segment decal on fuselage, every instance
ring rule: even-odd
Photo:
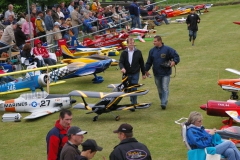
[[[34,100],[31,104],[32,107],[37,107],[37,102],[35,101]]]
[[[16,107],[23,106],[27,106],[27,102],[21,102],[17,103],[10,103],[4,104],[4,106],[5,108],[10,107]]]

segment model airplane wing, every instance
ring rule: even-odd
[[[60,110],[60,108],[58,107],[54,107],[56,108],[48,108],[42,109],[35,111],[34,109],[34,113],[33,111],[29,116],[27,116],[23,119],[34,119],[44,116],[54,113]]]
[[[137,90],[133,92],[128,93],[122,92],[100,92],[84,91],[75,90],[69,93],[70,96],[77,96],[87,98],[87,97],[92,98],[105,98],[120,97],[137,96],[146,94],[150,91],[148,90]]]
[[[234,73],[238,75],[240,75],[240,71],[234,69],[228,68],[224,69],[230,72]]]
[[[54,68],[58,68],[66,66],[68,64],[57,64],[59,65],[54,65],[46,67],[34,68],[36,69],[23,70],[15,72],[11,72],[2,74],[0,74],[0,77],[7,76],[15,75],[20,74],[31,72],[36,71],[50,69]]]
[[[238,112],[236,111],[226,111],[227,114],[237,122],[239,122],[240,124],[240,116]]]

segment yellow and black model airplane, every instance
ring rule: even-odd
[[[119,105],[119,103],[122,99],[124,97],[134,96],[138,96],[147,94],[150,90],[137,90],[133,91],[130,89],[134,88],[143,86],[141,85],[143,84],[137,84],[133,85],[128,83],[128,78],[127,76],[123,76],[122,83],[120,84],[112,84],[108,86],[110,88],[114,88],[112,92],[103,92],[83,91],[75,90],[69,93],[70,96],[78,96],[82,98],[83,102],[84,103],[79,103],[72,108],[78,109],[82,109],[91,111],[86,114],[92,113],[96,113],[98,115],[93,118],[93,122],[97,120],[99,115],[110,112],[118,110],[127,110],[140,109],[149,108],[151,105],[151,103],[143,103],[133,104]],[[101,99],[98,103],[94,104],[88,104],[85,99],[86,98],[101,98]],[[113,117],[114,115],[117,122],[120,118],[119,114],[116,117],[113,113]]]

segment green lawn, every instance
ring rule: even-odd
[[[186,24],[176,24],[164,25],[157,27],[157,34],[162,35],[164,43],[176,49],[180,56],[181,61],[177,66],[177,73],[176,77],[171,79],[169,103],[165,111],[160,109],[159,104],[160,104],[153,78],[139,81],[146,85],[142,87],[151,91],[146,95],[139,97],[138,102],[152,102],[152,106],[148,109],[138,110],[136,112],[124,111],[114,112],[122,117],[119,121],[115,121],[111,114],[104,114],[100,116],[97,122],[92,121],[94,114],[85,114],[87,111],[71,109],[73,113],[73,120],[72,125],[76,125],[89,132],[84,139],[90,138],[95,139],[99,145],[103,147],[103,151],[96,154],[94,160],[99,160],[103,156],[108,157],[114,146],[119,143],[117,135],[112,133],[122,123],[130,123],[134,128],[134,136],[141,142],[148,146],[152,154],[153,160],[169,160],[174,159],[183,160],[187,160],[187,150],[182,141],[180,134],[180,127],[173,122],[182,117],[187,117],[191,111],[195,110],[201,112],[204,118],[204,124],[206,128],[221,127],[223,118],[209,116],[203,111],[199,107],[210,99],[226,101],[229,97],[230,93],[222,90],[217,84],[218,78],[238,78],[238,76],[224,70],[227,68],[232,68],[240,70],[239,55],[240,26],[232,23],[234,21],[240,21],[239,16],[239,9],[240,5],[231,5],[227,6],[212,7],[209,13],[201,15],[201,21],[199,28],[198,37],[193,48],[188,40],[188,32]],[[0,122],[0,137],[1,141],[0,150],[0,160],[41,160],[46,159],[46,143],[45,138],[47,133],[53,126],[59,115],[60,114],[56,113],[33,121],[24,121],[17,123],[8,122],[6,123]],[[119,83],[121,79],[121,72],[112,67],[101,74],[105,80],[102,84],[91,84],[92,76],[70,79],[65,84],[50,88],[50,92],[54,94],[62,93],[65,94],[76,89],[80,90],[101,91],[112,91],[106,87],[111,83]],[[141,43],[137,41],[137,47],[142,51],[146,62],[149,49],[153,46],[152,42]],[[3,100],[17,97],[21,94],[13,94],[0,97]],[[96,99],[87,99],[88,102],[96,102]],[[22,113],[23,118],[30,113]],[[129,102],[128,97],[122,102]],[[0,117],[5,113],[0,112]],[[78,102],[82,100],[77,98]],[[112,57],[118,59],[120,57]]]

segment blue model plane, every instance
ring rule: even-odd
[[[47,86],[47,81],[48,75],[46,74],[38,74],[40,73],[40,70],[44,70],[62,67],[68,65],[66,64],[58,64],[60,65],[55,65],[46,67],[42,67],[33,69],[25,70],[14,72],[7,73],[3,74],[0,74],[0,95],[19,92],[24,91],[30,90],[34,91],[37,89],[41,89],[43,92],[43,87],[46,86]],[[13,81],[8,81],[6,77],[14,75],[24,74],[27,73],[25,77],[23,78],[14,79]],[[54,81],[57,83],[53,83],[50,85],[60,84],[66,82],[64,81],[57,81],[59,82]],[[54,79],[53,79],[49,81],[52,82],[53,82]],[[35,73],[38,71],[39,73]]]
[[[92,63],[76,62],[71,63],[66,66],[52,72],[50,72],[50,79],[54,79],[54,77],[57,77],[57,79],[66,79],[71,78],[84,76],[93,74],[95,78],[92,80],[94,84],[95,83],[100,83],[104,81],[103,77],[95,75],[98,73],[105,71],[110,65],[112,61],[111,59],[106,59],[108,60],[100,60]]]

